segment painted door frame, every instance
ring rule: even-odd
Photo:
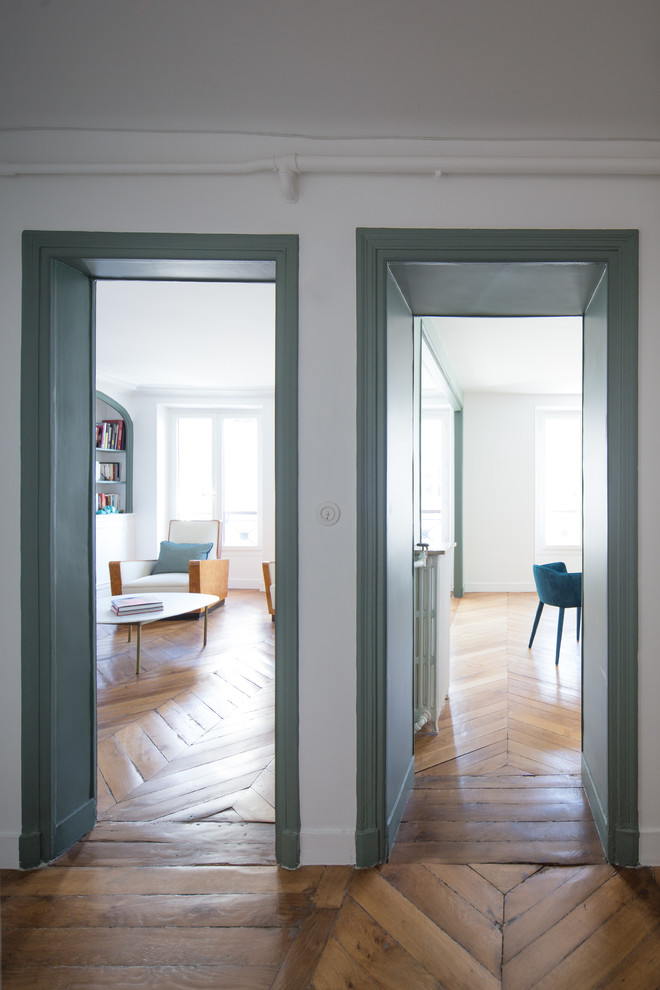
[[[57,262],[89,275],[90,283],[103,275],[94,274],[94,265],[128,272],[107,276],[214,280],[213,264],[222,261],[267,261],[275,263],[276,300],[275,419],[276,540],[278,560],[278,618],[276,644],[276,693],[275,716],[276,764],[276,857],[279,864],[292,868],[299,864],[298,680],[298,494],[297,487],[298,373],[298,236],[292,235],[174,234],[101,232],[25,231],[23,237],[23,268],[21,445],[22,744],[22,831],[19,850],[21,866],[29,869],[51,857],[53,825],[52,797],[57,787],[52,752],[55,745],[57,654],[52,648],[55,562],[52,555],[59,509],[49,496],[57,455],[53,439],[59,408],[51,387],[58,332],[51,319],[51,274]],[[84,539],[92,576],[94,549],[90,500],[89,527],[77,539]],[[71,381],[71,388],[88,390],[91,403],[95,390],[91,365],[88,380]],[[90,640],[95,641],[95,615],[88,615]],[[90,434],[89,473],[93,453]]]
[[[362,229],[357,230],[357,328],[358,342],[357,473],[357,787],[356,860],[362,868],[386,860],[399,823],[388,821],[385,790],[386,773],[387,705],[385,545],[386,504],[386,288],[388,264],[397,262],[494,263],[515,262],[604,263],[608,272],[608,600],[616,606],[608,609],[608,733],[609,751],[607,808],[596,822],[609,861],[624,865],[637,865],[639,836],[637,800],[638,751],[637,684],[637,528],[637,359],[638,231],[632,230]]]

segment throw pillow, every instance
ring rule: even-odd
[[[175,543],[168,541],[161,541],[159,557],[152,569],[152,574],[167,573],[187,573],[189,560],[202,560],[207,558],[213,546],[213,542],[200,544],[194,543]]]

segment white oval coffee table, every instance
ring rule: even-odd
[[[163,608],[158,610],[142,611],[119,615],[114,612],[111,606],[112,601],[132,598],[136,595],[114,596],[98,600],[96,620],[98,624],[129,625],[129,641],[131,628],[134,624],[137,628],[136,647],[136,676],[140,670],[141,626],[149,623],[203,609],[204,613],[203,646],[207,645],[207,628],[208,608],[219,602],[219,596],[195,593],[159,593],[143,597],[156,598],[163,603]]]

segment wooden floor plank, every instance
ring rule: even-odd
[[[498,888],[473,869],[466,869],[462,866],[448,864],[426,863],[426,868],[454,890],[483,914],[497,925],[502,925],[504,920],[504,896]]]
[[[312,979],[310,986],[313,990],[354,990],[358,988],[362,990],[379,990],[380,985],[371,979],[366,969],[358,964],[335,938],[330,938],[326,944]]]
[[[390,865],[381,868],[381,875],[434,923],[462,946],[493,975],[499,978],[501,969],[501,932],[499,926],[482,913],[471,903],[458,894],[436,874],[432,873],[422,865],[403,868]]]
[[[421,990],[436,990],[437,981],[415,958],[391,937],[391,933],[376,923],[350,896],[338,917],[333,933],[333,938],[351,959],[356,973],[351,979],[360,981],[354,985],[361,986],[365,980],[384,990],[398,990],[403,986],[412,986]],[[327,958],[323,967],[319,966],[321,973],[328,964]],[[318,982],[315,975],[314,986]]]
[[[307,987],[317,967],[335,921],[337,912],[332,909],[323,909],[319,908],[311,911],[306,917],[272,984],[272,990],[290,990],[294,987]]]
[[[618,916],[621,907],[634,898],[634,888],[622,874],[617,874],[594,892],[591,896],[570,910],[556,924],[540,918],[536,937],[528,942],[527,946],[506,962],[503,967],[503,981],[508,990],[525,990],[539,986],[546,978],[557,987],[557,975],[565,960],[570,960],[581,945],[593,934],[603,929],[614,916]],[[581,986],[568,977],[564,977],[564,986]],[[576,962],[566,962],[566,966],[574,967]]]
[[[447,934],[435,926],[429,918],[389,885],[377,872],[363,873],[355,875],[348,891],[355,901],[382,927],[391,934],[410,955],[439,982],[461,990],[471,990],[477,986],[486,990],[493,990],[500,986],[500,981]]]

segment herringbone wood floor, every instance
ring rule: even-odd
[[[75,848],[76,861],[122,858],[132,843],[139,842],[142,858],[154,857],[154,862],[185,861],[192,823],[195,827],[195,860],[200,860],[204,846],[211,862],[274,863],[274,628],[260,592],[232,591],[224,605],[209,614],[208,643],[203,649],[201,620],[163,621],[143,628],[140,677],[135,678],[135,645],[120,627],[100,626],[98,645],[98,769],[99,823],[82,846]]]
[[[153,656],[152,698],[127,703],[134,716],[122,722],[119,690],[100,735],[129,751],[139,731],[123,732],[130,723],[153,728],[153,710],[186,742],[166,756],[168,765],[191,759],[191,765],[170,772],[162,761],[153,774],[143,765],[135,788],[114,795],[111,771],[105,821],[54,866],[24,874],[7,871],[2,875],[3,976],[5,988],[207,988],[255,988],[337,990],[344,988],[444,988],[458,990],[544,988],[657,990],[660,986],[660,892],[652,869],[620,870],[601,862],[584,831],[589,825],[575,777],[579,747],[579,670],[567,620],[559,672],[554,669],[555,615],[545,616],[531,655],[526,648],[536,596],[466,596],[455,613],[452,689],[437,738],[422,731],[417,741],[417,780],[390,863],[373,870],[355,871],[348,867],[305,867],[291,873],[271,865],[264,845],[239,830],[254,828],[226,797],[216,802],[202,773],[202,800],[188,818],[181,802],[187,769],[199,772],[195,748],[220,722],[186,740],[168,702],[198,721],[187,693],[198,695],[169,672],[177,692],[157,689],[156,668],[191,666],[177,661],[182,639],[200,636],[187,622],[167,632]],[[231,628],[231,610],[216,620],[223,646],[196,655],[212,684],[220,655],[254,648],[254,639]],[[134,814],[157,775],[178,777],[178,799],[167,793],[165,814],[141,823]],[[230,865],[232,843],[243,847],[235,859],[255,865]],[[535,814],[541,787],[554,796]],[[515,846],[538,857],[521,863]],[[110,684],[122,659],[103,672]],[[269,762],[246,773],[257,781]],[[125,685],[133,655],[121,645],[127,660]],[[245,705],[256,705],[264,684]],[[566,860],[560,854],[566,842],[571,850]]]

